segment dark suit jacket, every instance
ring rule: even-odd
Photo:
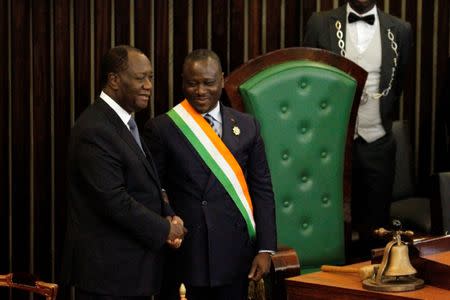
[[[162,216],[168,208],[163,204],[160,185],[156,170],[152,162],[150,153],[145,157],[126,126],[115,112],[103,100],[98,99],[96,103],[87,108],[81,115],[72,130],[69,149],[68,182],[68,223],[62,271],[63,282],[71,284],[83,290],[100,294],[115,295],[153,295],[159,290],[162,264],[162,248],[169,233],[170,225]]]
[[[410,55],[412,52],[412,33],[410,24],[390,15],[384,13],[378,9],[380,27],[382,54],[382,62],[379,92],[388,87],[392,72],[394,53],[391,46],[391,42],[388,38],[388,28],[394,34],[395,40],[398,46],[398,58],[396,72],[390,93],[385,97],[381,98],[380,112],[383,126],[387,132],[391,132],[394,106],[401,94],[404,77],[406,73]],[[304,39],[303,46],[325,49],[340,54],[340,49],[338,45],[338,39],[336,35],[337,30],[335,25],[336,21],[340,21],[342,25],[342,30],[344,34],[343,40],[346,40],[346,4],[336,9],[318,13],[314,13],[308,21]]]
[[[259,126],[252,117],[221,105],[223,131],[222,139],[240,165],[246,178],[253,204],[257,236],[256,241],[250,241],[245,221],[232,200],[225,190],[188,141],[167,115],[161,115],[147,123],[143,134],[153,154],[163,185],[167,190],[172,209],[184,220],[188,232],[180,249],[174,252],[177,263],[173,272],[179,273],[185,283],[197,286],[214,286],[227,284],[239,277],[245,276],[250,268],[252,260],[257,250],[276,250],[276,234],[274,202],[271,180],[262,139],[259,132]],[[234,126],[240,127],[240,134],[236,135],[231,132]]]

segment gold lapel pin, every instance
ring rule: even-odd
[[[232,129],[234,135],[239,136],[241,131],[240,132],[240,128],[235,125]]]

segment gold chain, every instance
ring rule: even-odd
[[[397,69],[398,51],[397,52],[398,47],[397,43],[395,41],[395,37],[391,30],[389,28],[388,31],[388,38],[391,42],[391,47],[394,52],[395,55],[393,59],[393,64],[391,76],[388,86],[386,89],[384,89],[382,93],[376,93],[372,95],[373,98],[378,99],[382,97],[386,97],[389,93],[392,88],[392,84],[394,80],[396,69]],[[338,19],[335,24],[335,26],[337,30],[336,35],[338,39],[338,45],[341,51],[340,52],[341,56],[345,57],[346,53],[345,48],[345,43],[343,39],[343,35],[342,26],[341,22]]]

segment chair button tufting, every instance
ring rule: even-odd
[[[285,207],[289,207],[290,205],[290,201],[286,200],[284,201],[283,202],[283,206]]]
[[[302,224],[302,228],[305,229],[307,229],[309,225],[309,224],[305,222],[305,223]]]
[[[202,206],[206,206],[208,202],[204,200],[204,201],[201,202]]]
[[[284,104],[281,108],[281,112],[284,113],[286,113],[288,111],[288,107],[285,105]]]
[[[322,151],[321,153],[321,157],[324,158],[328,157],[327,156],[327,152],[326,151]]]
[[[323,101],[320,106],[321,106],[322,109],[324,109],[328,106],[327,102]]]
[[[328,196],[323,196],[322,198],[322,202],[325,204],[326,204],[330,201],[329,200]]]
[[[301,133],[303,133],[303,134],[307,132],[307,128],[306,127],[302,127],[301,129]]]
[[[300,82],[300,86],[303,90],[304,89],[307,87],[307,83],[303,81]]]
[[[285,160],[287,160],[289,157],[288,153],[283,153],[282,155],[282,159]]]
[[[301,180],[303,181],[301,182],[307,182],[308,181],[308,177],[306,176],[302,176]]]

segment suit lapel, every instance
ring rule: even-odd
[[[382,52],[382,61],[380,75],[380,92],[384,90],[388,86],[391,76],[394,56],[394,52],[391,46],[391,42],[388,37],[388,30],[390,29],[394,35],[394,40],[398,43],[397,37],[395,35],[395,31],[393,27],[395,26],[387,16],[383,12],[378,9],[378,13],[380,25],[380,33]]]
[[[230,109],[222,105],[221,104],[222,120],[222,139],[224,143],[233,154],[233,150],[237,148],[239,143],[239,135],[236,134],[232,131],[238,129],[240,130],[235,117]]]
[[[149,173],[158,174],[158,172],[155,164],[152,157],[151,152],[147,145],[146,146],[145,140],[144,140],[141,135],[141,143],[143,147],[144,151],[146,155],[146,159],[145,162],[149,162],[147,163],[151,166],[152,172]],[[157,175],[153,176],[159,187],[160,186],[161,186],[159,178]]]
[[[99,108],[103,111],[112,124],[116,129],[119,135],[123,140],[138,157],[142,161],[150,176],[158,185],[160,185],[155,167],[152,165],[151,158],[147,150],[147,157],[146,157],[134,139],[131,133],[126,126],[119,117],[114,111],[106,102],[99,98],[98,101]],[[148,150],[142,138],[141,137],[141,142],[144,148]],[[149,157],[149,160],[146,158]]]
[[[346,26],[347,22],[346,21],[346,5],[343,5],[337,9],[331,12],[330,11],[329,27],[328,31],[330,35],[329,39],[331,44],[330,47],[331,51],[335,53],[340,55],[341,51],[339,47],[339,40],[337,36],[338,31],[336,27],[336,23],[339,21],[341,25],[341,30],[343,34],[343,40],[345,43]]]

